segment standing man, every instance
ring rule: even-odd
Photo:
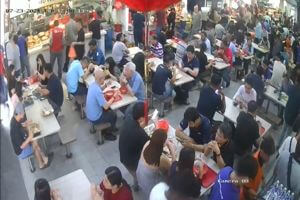
[[[12,37],[11,35],[10,41],[7,43],[6,48],[6,53],[8,62],[8,66],[13,65],[15,66],[15,77],[18,78],[21,74],[21,70],[20,53],[19,48],[17,44],[18,40],[18,36],[17,35],[13,35]]]
[[[57,59],[58,67],[58,78],[61,79],[62,77],[62,64],[63,60],[64,38],[64,31],[62,28],[58,27],[60,21],[56,20],[54,22],[54,27],[51,32],[50,35],[50,62],[54,69],[54,64],[56,59]]]
[[[100,18],[98,17],[102,15],[102,11],[98,10],[95,12],[97,13],[97,17],[96,19],[93,19],[88,26],[89,31],[93,32],[92,33],[92,39],[96,39],[98,48],[101,48],[100,40],[101,38],[101,32],[100,34],[101,28],[101,22],[98,18]]]
[[[66,72],[68,71],[69,59],[69,55],[68,57],[70,47],[72,43],[72,42],[76,42],[77,38],[77,34],[78,32],[76,23],[74,19],[75,17],[75,13],[73,12],[72,11],[70,15],[70,19],[69,21],[66,25],[65,30],[66,50],[66,54],[64,66],[64,72]]]
[[[21,34],[21,31],[18,31],[18,41],[17,43],[19,48],[20,56],[20,60],[21,64],[22,72],[24,79],[27,75],[28,78],[30,75],[30,67],[28,57],[28,50],[26,38]],[[27,72],[25,76],[25,68]]]
[[[143,43],[143,35],[145,19],[144,15],[138,12],[134,12],[133,15],[133,32],[134,36],[135,46],[137,46],[141,43]]]
[[[134,181],[133,188],[136,192],[139,188],[136,176],[136,171],[140,157],[141,153],[145,143],[150,139],[144,129],[146,125],[145,121],[144,112],[144,102],[139,102],[134,105],[132,113],[132,117],[128,117],[126,118],[120,133],[119,143],[120,161],[126,168],[133,177]]]

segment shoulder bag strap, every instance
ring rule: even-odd
[[[287,189],[290,190],[291,190],[291,181],[290,183],[291,179],[290,181],[291,178],[292,164],[293,157],[292,154],[290,154],[288,163],[287,178]]]
[[[289,148],[289,153],[291,153],[291,147],[293,139],[293,138],[292,136],[290,141]]]

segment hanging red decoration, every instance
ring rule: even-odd
[[[178,3],[180,0],[115,0],[123,3],[133,10],[138,11],[144,12],[160,10],[164,9],[170,6],[171,5]]]

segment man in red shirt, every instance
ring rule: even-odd
[[[223,59],[225,63],[230,64],[230,67],[226,68],[223,72],[223,79],[226,85],[224,86],[227,87],[230,85],[230,72],[232,67],[233,61],[232,63],[233,55],[231,49],[229,47],[228,41],[225,39],[224,39],[221,44],[221,46],[217,53],[218,54],[217,56]]]
[[[61,79],[62,75],[63,56],[64,43],[63,41],[65,36],[64,35],[64,31],[62,28],[58,27],[59,23],[58,20],[55,20],[54,23],[54,27],[51,31],[50,36],[50,62],[53,68],[54,68],[54,64],[56,59],[57,59],[58,69],[58,78]]]

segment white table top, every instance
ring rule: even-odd
[[[284,107],[286,107],[287,101],[288,101],[288,97],[283,91],[282,93],[282,97],[280,101],[278,99],[279,95],[279,91],[276,93],[273,92],[276,90],[275,87],[271,86],[272,85],[267,85],[266,88],[266,92],[265,90],[264,95],[272,101]],[[284,97],[285,96],[287,97]]]
[[[177,75],[181,78],[176,79],[175,83],[174,84],[175,86],[179,86],[186,83],[190,82],[194,80],[195,79],[186,73],[178,69],[178,71],[177,69],[179,75]],[[151,58],[149,58],[148,61],[149,63],[153,62],[154,64],[151,68],[152,71],[155,72],[157,68],[158,65],[163,63],[163,60],[155,57]]]
[[[85,174],[82,169],[80,169],[54,180],[50,182],[49,182],[51,189],[58,189],[62,199],[71,200],[90,200],[92,199],[90,189],[90,182]]]
[[[218,59],[219,60],[216,60],[215,64],[213,66],[215,69],[220,70],[226,69],[226,68],[230,66],[230,64],[225,63],[225,62]]]
[[[254,48],[263,53],[268,53],[269,51],[269,49],[262,48],[258,46],[259,45],[253,42],[252,44],[253,48]]]
[[[36,99],[32,105],[25,107],[25,112],[28,120],[32,120],[33,122],[38,123],[40,127],[41,133],[39,136],[33,138],[33,140],[37,140],[39,139],[59,132],[61,128],[54,114],[44,117],[42,113],[43,108],[47,108],[52,107],[49,103],[47,99],[41,101],[37,99]]]
[[[226,108],[226,109],[223,115],[224,115],[224,117],[228,119],[232,122],[236,124],[237,122],[237,118],[239,114],[242,109],[239,108],[239,106],[234,106],[233,104],[233,100],[230,98],[225,96]],[[260,117],[258,116],[256,116],[256,120],[260,121],[263,128],[264,126],[265,130],[263,134],[260,136],[262,136],[271,128],[271,124],[266,121]]]
[[[132,59],[134,57],[136,53],[141,52],[143,52],[143,50],[138,47],[130,47],[132,48],[128,48],[129,52],[129,55]]]
[[[199,152],[196,152],[195,158],[196,160],[200,160],[217,173],[218,173],[220,169],[217,165],[215,161],[208,157],[204,156],[204,154]],[[180,152],[183,147],[181,143],[176,139],[176,130],[170,125],[169,124],[168,135],[168,139],[172,141],[174,144],[176,148],[176,155],[178,161],[179,157]],[[201,194],[199,195],[202,195],[214,185],[212,184],[211,186],[207,188],[201,187]],[[151,136],[151,132],[146,131],[146,133],[150,136]],[[154,126],[154,124],[151,124],[147,126]],[[147,129],[147,128],[148,127],[144,128]]]

